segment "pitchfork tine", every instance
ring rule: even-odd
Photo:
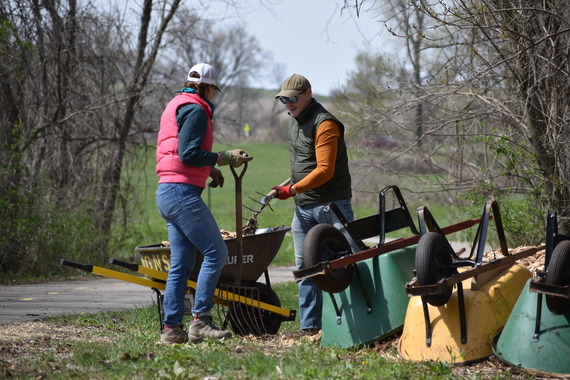
[[[250,211],[252,211],[254,213],[259,213],[259,211],[257,210],[253,210],[255,209],[250,208],[247,206],[243,205],[243,207]],[[245,218],[244,218],[244,219],[248,220]]]
[[[263,203],[251,197],[248,198],[255,202],[261,205],[263,205]],[[260,193],[259,193],[259,194],[263,195]]]
[[[254,212],[255,216],[256,216],[262,211],[264,207],[268,206],[271,211],[274,212],[275,212],[273,208],[270,206],[269,202],[265,203],[260,202],[251,197],[248,197],[252,200],[258,204],[259,204],[263,207],[262,208],[258,210],[254,210],[244,205],[243,207],[253,212]],[[264,195],[260,193],[258,193],[261,195]]]

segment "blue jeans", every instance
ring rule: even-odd
[[[228,249],[221,235],[218,225],[209,209],[201,198],[202,188],[188,184],[174,183],[161,183],[158,187],[156,194],[156,202],[160,215],[166,220],[171,254],[171,264],[164,294],[164,324],[169,327],[182,323],[184,312],[184,298],[187,287],[187,281],[195,263],[196,252],[197,248],[203,253],[204,259],[198,276],[195,297],[192,312],[194,316],[210,315],[213,304],[213,297],[220,275],[228,254]]]
[[[323,209],[332,202],[305,206],[296,206],[291,228],[294,244],[296,267],[298,269],[304,269],[303,250],[303,245],[305,237],[309,230],[317,224],[326,223],[332,224],[341,231],[345,229],[332,211],[325,214]],[[306,329],[321,328],[322,312],[322,292],[311,278],[298,281],[299,295],[300,329]],[[333,202],[339,207],[344,217],[351,222],[354,218],[351,206],[350,199],[346,199]],[[327,218],[327,214],[333,216],[332,220]],[[349,243],[353,240],[348,238]]]

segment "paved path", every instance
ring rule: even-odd
[[[37,284],[11,285],[0,285],[0,324],[34,320],[50,316],[83,313],[94,313],[106,310],[121,310],[151,305],[156,299],[155,292],[148,287],[96,275],[92,275],[85,279],[61,282],[49,282]],[[293,273],[294,267],[269,267],[269,274],[271,283],[294,281]],[[259,280],[263,282],[264,276]]]
[[[151,305],[156,298],[154,291],[148,287],[91,274],[88,279],[60,282],[50,282],[38,284],[12,285],[0,285],[0,324],[33,320],[55,315],[81,313],[94,313],[106,310],[119,310]],[[294,267],[269,267],[270,281],[274,283],[294,281],[293,273]],[[453,248],[457,251],[464,247],[469,254],[470,245],[465,243],[452,243]],[[259,281],[264,281],[264,275]]]

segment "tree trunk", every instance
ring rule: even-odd
[[[156,34],[152,38],[154,42],[147,57],[148,40],[153,6],[153,0],[145,0],[141,17],[137,48],[137,58],[133,70],[132,78],[127,90],[128,98],[122,119],[116,121],[116,132],[118,137],[116,143],[116,150],[108,165],[104,179],[101,204],[103,214],[101,230],[107,237],[110,233],[116,201],[120,190],[122,169],[128,146],[128,137],[133,125],[136,113],[142,98],[142,92],[146,85],[157,55],[164,34],[180,4],[180,0],[175,0],[172,4],[167,15],[162,19]]]

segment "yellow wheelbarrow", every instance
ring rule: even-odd
[[[406,284],[406,293],[411,297],[407,309],[403,332],[398,345],[398,351],[401,357],[414,361],[432,360],[453,363],[468,363],[484,359],[491,354],[493,337],[503,328],[525,283],[531,276],[530,271],[514,261],[534,254],[544,248],[534,247],[512,254],[508,251],[498,205],[494,200],[486,203],[469,257],[463,258],[456,254],[427,209],[419,210],[421,237],[416,251],[415,278]],[[490,219],[494,220],[503,257],[484,261],[483,256],[488,226]]]

